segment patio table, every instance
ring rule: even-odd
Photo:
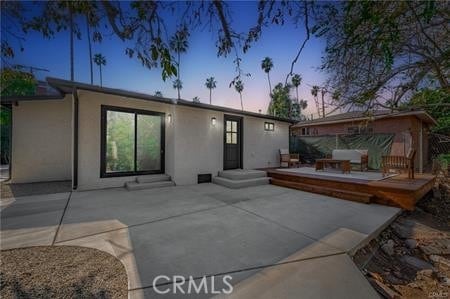
[[[327,159],[326,159],[317,159],[315,165],[315,170],[324,170],[327,165],[333,165],[341,169],[343,173],[350,173],[351,169],[351,167],[350,160]]]

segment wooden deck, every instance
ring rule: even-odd
[[[428,174],[416,174],[415,179],[408,179],[407,175],[403,174],[379,181],[370,181],[358,179],[335,177],[281,171],[276,169],[268,169],[264,169],[271,178],[272,184],[335,197],[343,199],[367,203],[375,203],[399,207],[409,210],[413,210],[417,201],[432,189],[435,181],[435,177]]]

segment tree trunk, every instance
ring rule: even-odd
[[[180,90],[179,85],[181,81],[180,78],[180,53],[178,50],[177,57],[178,55],[177,71],[177,77],[179,82],[177,83],[179,83],[177,87],[178,95],[178,99],[180,99]]]
[[[92,86],[93,84],[93,64],[92,53],[92,49],[90,33],[90,29],[89,18],[87,14],[86,17],[87,30],[88,46],[89,54],[90,72],[90,80]]]
[[[210,104],[212,104],[212,88],[210,88]]]
[[[244,110],[243,107],[242,94],[240,93],[239,92],[240,96],[241,108],[242,112]]]
[[[271,99],[272,96],[272,90],[271,85],[269,71],[267,74],[268,78],[269,88],[269,95]]]
[[[70,21],[70,77],[71,81],[74,81],[74,35],[73,28],[74,30],[73,19],[73,14],[70,8],[69,11],[70,17],[69,15]]]
[[[302,109],[299,101],[298,92],[298,86],[296,86],[296,95],[297,99],[298,115],[299,113],[298,117],[300,121],[301,119],[301,111]]]
[[[102,88],[102,67],[100,63],[99,67],[100,73],[100,85]]]
[[[325,118],[325,109],[324,98],[324,94],[326,94],[322,91],[321,95],[322,103],[322,117]]]

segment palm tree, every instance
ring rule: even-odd
[[[269,74],[271,70],[273,67],[273,62],[271,58],[270,57],[266,57],[262,60],[261,65],[261,67],[267,75],[268,79],[269,87],[269,94],[271,97],[272,91],[270,79],[270,75]]]
[[[178,99],[180,99],[180,91],[182,88],[182,81],[178,79],[175,79],[173,82],[173,88],[178,90]]]
[[[185,53],[187,50],[188,46],[188,42],[187,37],[188,39],[189,34],[186,28],[184,28],[177,31],[170,41],[170,46],[172,50],[176,53],[177,53],[177,80],[181,82],[180,75],[180,59],[181,53]],[[178,94],[178,99],[180,99],[180,89],[182,88],[177,88]]]
[[[102,65],[105,66],[106,64],[106,58],[100,53],[98,53],[94,55],[94,63],[99,66],[100,80],[100,86],[102,86]]]
[[[243,112],[243,105],[242,96],[242,92],[244,88],[244,85],[241,80],[237,80],[234,84],[235,89],[239,94],[240,95],[241,109]]]
[[[216,83],[218,82],[216,82],[214,77],[209,77],[211,78],[207,78],[206,81],[205,86],[209,89],[210,93],[210,105],[212,101],[212,99],[211,101],[212,93],[212,89],[216,88]]]
[[[299,102],[298,89],[299,85],[300,86],[302,79],[302,78],[299,74],[295,74],[292,78],[291,81],[293,86],[295,87],[296,91],[296,96],[297,102]]]
[[[315,85],[314,85],[311,90],[311,94],[313,95],[316,105],[316,106],[318,113],[318,117],[320,117],[320,108],[318,98],[319,88],[320,90],[319,86]]]
[[[154,96],[159,97],[163,97],[163,95],[161,91],[155,91]]]
[[[299,74],[296,74],[292,77],[291,81],[293,86],[295,87],[296,91],[296,103],[297,103],[296,107],[297,107],[299,111],[298,112],[299,117],[301,118],[301,114],[302,106],[299,102],[298,89],[299,85],[300,86],[302,79],[302,78]]]
[[[93,84],[93,68],[92,53],[92,49],[90,33],[90,21],[89,14],[86,14],[86,22],[87,30],[88,48],[89,53],[90,71],[90,82],[92,86]]]

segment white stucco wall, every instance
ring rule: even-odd
[[[89,91],[79,90],[79,120],[78,171],[78,190],[83,190],[114,187],[122,187],[124,183],[136,179],[132,176],[105,178],[100,178],[101,140],[101,105],[106,105],[162,112],[168,114],[173,113],[174,107],[173,105],[142,100],[128,98]],[[165,172],[170,175],[173,175],[174,164],[173,163],[173,127],[166,124],[165,141]]]
[[[174,179],[177,185],[197,184],[197,174],[210,173],[214,176],[218,171],[223,169],[223,113],[211,110],[199,109],[181,106],[177,106],[174,118],[175,134],[175,172]],[[216,117],[217,121],[215,126],[211,126],[211,117]]]
[[[177,185],[197,184],[197,174],[209,173],[214,176],[223,169],[223,135],[224,113],[212,110],[160,103],[82,90],[79,90],[78,173],[78,190],[84,190],[115,187],[122,187],[126,182],[135,180],[135,176],[100,178],[101,150],[101,106],[105,105],[161,112],[166,113],[165,138],[165,173],[171,176]],[[72,179],[72,133],[72,96],[68,95],[64,101],[21,102],[19,106],[13,108],[13,157],[12,176],[14,182],[28,182]],[[289,124],[255,117],[243,116],[243,167],[248,169],[279,166],[278,149],[288,148],[289,138]],[[275,122],[275,131],[264,131],[264,121]],[[172,114],[172,123],[167,122],[167,114]],[[211,122],[212,117],[218,119],[214,127]]]
[[[28,101],[21,101],[18,106],[13,105],[12,120],[12,142],[11,181],[14,183],[25,183],[45,181],[71,180],[72,155],[72,100],[70,94],[62,100]]]
[[[243,147],[244,154],[244,168],[250,169],[268,167],[276,167],[280,165],[279,160],[279,149],[284,148],[289,150],[289,123],[275,121],[252,117],[244,117],[244,149]],[[274,131],[264,131],[264,122],[270,122],[274,123]]]
[[[223,150],[224,146],[223,135],[224,113],[212,110],[200,109],[182,106],[177,106],[174,120],[175,130],[175,167],[174,180],[178,185],[197,184],[197,174],[210,173],[214,176],[223,169]],[[255,117],[243,116],[243,167],[249,169],[279,166],[279,159],[278,150],[281,148],[289,148],[289,123],[274,121]],[[275,126],[274,131],[264,131],[264,122],[274,122]],[[212,117],[216,117],[217,121],[216,125],[212,127],[211,120]]]

